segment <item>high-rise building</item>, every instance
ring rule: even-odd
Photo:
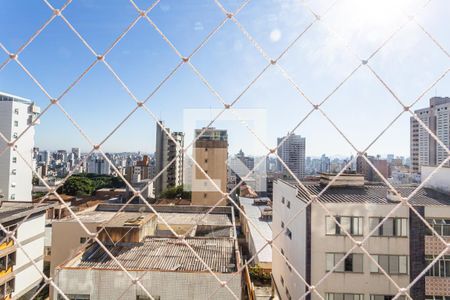
[[[79,162],[81,158],[81,155],[80,148],[72,148],[71,153],[75,154],[74,155],[74,157],[75,163]]]
[[[156,134],[155,171],[157,176],[162,170],[166,170],[161,174],[160,174],[155,182],[155,195],[159,196],[161,192],[169,188],[183,185],[183,161],[184,157],[183,153],[184,141],[184,132],[170,132],[170,129],[166,128],[170,135],[170,137],[157,123]],[[166,166],[170,164],[170,166]]]
[[[212,127],[206,129],[202,135],[199,134],[206,128],[195,130],[195,137],[199,137],[195,143],[193,152],[194,158],[198,164],[220,189],[220,192],[195,164],[193,167],[192,200],[192,205],[214,205],[220,200],[222,205],[228,201],[224,198],[222,193],[227,193],[227,171],[228,149],[228,135],[226,130],[220,130]]]
[[[448,156],[448,154],[445,149],[436,142],[425,128],[419,124],[417,120],[411,117],[410,122],[410,146],[412,170],[414,172],[420,172],[420,166],[436,166],[443,162]],[[418,117],[442,142],[446,147],[450,147],[450,97],[432,97],[430,100],[430,105],[429,107],[417,110],[415,112]],[[448,167],[449,163],[446,164]]]
[[[370,166],[368,162],[361,156],[357,157],[356,164],[356,169],[357,173],[364,175],[365,180],[371,181],[382,182],[383,180],[378,174],[375,170],[376,169],[383,177],[387,179],[391,176],[391,171],[390,166],[387,160],[383,159],[382,160],[379,156],[375,157],[373,156],[369,156],[365,155],[371,163],[375,169]]]
[[[282,145],[278,149],[278,155],[284,162],[293,174],[299,179],[304,178],[305,174],[305,138],[295,134],[291,134],[282,144],[280,143],[287,137],[278,138],[277,145]],[[286,175],[291,176],[292,174],[279,162],[278,162],[280,166],[279,170],[282,171]]]
[[[33,165],[34,135],[34,127],[30,127],[26,132],[24,132],[31,123],[36,122],[35,118],[41,110],[29,100],[24,98],[0,92],[0,132],[4,137],[10,141],[14,141],[18,136],[22,134],[20,138],[14,145],[23,157],[23,160],[14,149],[8,147],[0,157],[0,199],[5,200],[32,201],[31,191],[32,193],[32,171],[29,166]],[[6,146],[6,142],[0,138],[0,150]]]

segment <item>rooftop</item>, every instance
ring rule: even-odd
[[[155,214],[151,213],[145,213],[145,214],[137,212],[120,212],[108,221],[103,224],[106,227],[140,227],[145,224],[151,219],[155,217]]]
[[[331,187],[318,199],[322,202],[335,203],[364,203],[387,204],[396,203],[388,199],[387,195],[390,188],[382,184],[365,184],[364,186],[358,187]],[[450,195],[428,188],[422,188],[414,195],[410,201],[411,204],[416,205],[450,205]],[[400,193],[402,197],[407,197],[416,190],[417,186],[415,185],[408,185],[406,186],[394,186],[396,190]],[[304,183],[305,186],[312,195],[318,195],[325,187],[316,182],[314,183]],[[302,199],[308,199],[308,196],[305,190],[298,185],[298,197]]]
[[[19,102],[21,103],[30,104],[33,102],[30,100],[25,98],[10,94],[0,91],[0,102],[3,101]]]
[[[159,271],[202,272],[207,272],[205,267],[188,247],[180,240],[176,238],[158,238],[146,237],[142,243],[124,243],[115,245],[106,245],[107,248],[128,271],[146,271],[150,270]],[[214,272],[227,273],[233,272],[237,270],[236,263],[235,243],[234,239],[218,238],[186,238],[187,242]],[[84,252],[62,266],[62,268],[92,268],[104,270],[118,270],[119,268],[116,262],[112,260],[98,244],[94,244]]]
[[[53,204],[46,203],[40,204],[34,204],[30,202],[2,201],[4,202],[0,202],[0,223],[4,223],[25,217],[30,214],[40,213],[44,213],[45,211],[53,206]]]
[[[247,216],[252,221],[255,226],[252,225],[252,223],[248,222],[248,225],[256,251],[257,252],[264,247],[262,251],[258,253],[257,258],[257,262],[272,262],[272,249],[269,245],[265,246],[268,242],[261,236],[260,232],[268,239],[272,239],[272,221],[266,221],[259,219],[264,209],[269,207],[265,205],[254,205],[254,200],[258,200],[254,198],[239,197],[241,205],[242,205]]]

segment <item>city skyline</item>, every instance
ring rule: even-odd
[[[323,105],[323,109],[350,139],[361,142],[356,147],[364,149],[403,108],[367,70],[360,69]],[[429,37],[410,24],[373,58],[373,68],[377,70],[405,103],[411,103],[445,70],[440,62],[446,59],[435,45],[423,42]],[[314,103],[319,103],[338,85],[359,62],[349,54],[344,45],[319,26],[314,26],[312,34],[305,34],[280,62]],[[104,65],[98,64],[60,100],[61,105],[96,143],[101,141],[136,105]],[[226,101],[231,102],[259,72],[264,66],[264,60],[234,24],[226,24],[191,61]],[[180,60],[149,23],[141,20],[105,58],[139,99],[144,99]],[[21,61],[55,98],[91,63],[93,57],[62,20],[57,19],[36,38],[20,56]],[[270,69],[252,86],[236,104],[235,109],[266,109],[269,121],[264,141],[270,146],[276,146],[276,138],[292,129],[311,107],[276,69]],[[258,6],[249,5],[238,18],[267,52],[275,58],[307,26],[312,17],[302,5],[289,2],[282,5],[265,2]],[[148,107],[174,131],[183,131],[182,121],[185,108],[216,109],[221,107],[219,102],[186,64],[148,101]],[[175,5],[170,1],[163,1],[149,14],[183,54],[190,52],[221,20],[221,11],[214,4],[194,5]],[[132,20],[136,12],[130,4],[122,8],[81,1],[68,6],[65,16],[95,50],[101,53]],[[103,146],[106,152],[138,151],[155,152],[155,120],[139,109]],[[369,12],[360,12],[367,20],[356,17],[353,25],[341,25],[336,28],[343,37],[353,43],[357,53],[362,57],[369,55],[404,18],[395,18],[395,10],[382,25],[377,24],[377,18]],[[355,152],[319,112],[315,112],[294,132],[309,139],[307,155],[320,155],[324,152],[336,155],[349,155]],[[55,106],[44,114],[36,132],[36,146],[48,149],[68,148],[75,140],[85,152],[90,148],[75,128]],[[25,26],[21,22],[25,16],[15,15],[22,4],[14,2],[12,13],[2,16],[2,21],[14,26],[3,26],[2,43],[13,53],[51,13],[43,3],[25,4],[32,7],[37,17]],[[7,64],[0,74],[0,90],[28,98],[45,108],[49,101],[26,74],[12,61]],[[396,153],[405,157],[409,152],[409,115],[404,114],[368,152],[381,154]],[[450,4],[436,1],[422,12],[418,17],[445,47],[449,44],[438,17]],[[257,141],[242,125],[230,121],[227,127],[212,124],[230,132],[230,153],[237,152],[247,140]],[[415,104],[412,110],[424,107],[432,95],[450,96],[449,78],[444,78]],[[346,8],[345,3],[332,8],[324,20],[333,26]],[[328,3],[310,3],[320,14],[325,11]],[[409,3],[408,13],[420,7],[421,0]],[[224,4],[230,10],[238,8],[240,1],[231,1]],[[247,153],[256,155],[265,153],[260,149],[243,149]],[[355,41],[365,29],[370,29],[368,38]],[[105,26],[111,15],[116,18],[117,24]],[[179,20],[179,26],[166,27],[171,20]],[[261,24],[255,16],[267,17],[267,24]],[[368,126],[351,126],[355,121]],[[55,137],[69,136],[66,142]],[[0,53],[0,59],[6,59],[6,53]],[[78,19],[80,10],[84,12],[82,19]],[[95,18],[97,26],[89,27]],[[379,7],[390,5],[385,0]],[[283,105],[277,105],[281,98]]]

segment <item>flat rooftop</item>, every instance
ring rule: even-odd
[[[188,247],[180,240],[176,238],[162,238],[146,237],[142,243],[124,243],[115,245],[106,245],[107,248],[128,271],[161,271],[184,272],[208,272],[205,267]],[[237,271],[236,263],[235,240],[226,238],[186,238],[187,242],[214,272],[224,273],[228,273]],[[62,269],[89,269],[93,268],[103,270],[121,270],[116,262],[97,244],[94,244],[72,260],[61,266]]]
[[[263,205],[254,205],[254,200],[262,198],[252,198],[240,197],[239,199],[242,206],[247,216],[251,219],[252,223],[249,222],[248,221],[248,225],[256,251],[257,252],[264,247],[264,249],[257,254],[257,262],[272,262],[272,247],[269,245],[266,246],[267,242],[261,235],[260,233],[262,233],[266,239],[272,239],[272,221],[261,220],[260,217],[263,210],[269,206]],[[251,225],[254,224],[255,226]]]
[[[386,204],[390,204],[397,203],[387,199],[387,194],[390,188],[382,184],[365,184],[364,186],[358,187],[331,187],[318,199],[322,202],[331,203],[363,203]],[[430,205],[450,205],[450,195],[428,188],[422,188],[414,195],[410,201],[411,204],[423,206]],[[325,187],[316,182],[312,183],[303,183],[311,195],[318,195]],[[416,185],[409,185],[405,186],[393,186],[400,193],[402,197],[407,197],[413,193],[417,187]],[[297,187],[299,191],[298,197],[303,200],[309,200],[308,195],[302,187],[298,186]]]
[[[156,217],[156,215],[152,213],[148,213],[130,212],[120,212],[102,225],[106,227],[139,227],[145,224],[150,220],[155,217]]]
[[[31,202],[22,202],[8,201],[0,202],[0,223],[4,223],[25,217],[30,214],[40,213],[44,213],[48,209],[54,206],[54,205],[50,203],[34,204]]]

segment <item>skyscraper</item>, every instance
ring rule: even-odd
[[[411,117],[410,122],[410,146],[412,170],[414,172],[420,172],[420,166],[434,166],[438,165],[448,157],[447,151],[434,140],[425,128],[421,126],[417,120]],[[430,99],[430,106],[426,108],[420,109],[415,111],[420,120],[448,147],[450,146],[450,97],[434,97]]]
[[[155,163],[156,161],[155,170],[156,176],[169,164],[171,165],[161,174],[159,176],[155,182],[155,195],[159,196],[161,192],[169,188],[183,185],[183,161],[184,157],[183,153],[184,141],[184,132],[170,132],[170,129],[167,129],[171,136],[170,138],[164,130],[157,124],[156,129],[156,140]]]
[[[0,157],[0,199],[5,200],[30,201],[32,200],[31,194],[32,190],[32,171],[29,166],[31,166],[33,159],[34,137],[34,127],[30,127],[20,138],[14,145],[24,158],[23,160],[16,151],[9,147],[6,150]],[[14,141],[35,119],[36,115],[40,112],[39,107],[35,106],[30,100],[16,96],[0,92],[0,132],[6,140]],[[0,149],[3,149],[6,145],[5,141],[0,138]]]
[[[205,130],[205,131],[195,143],[194,148],[194,158],[199,165],[222,191],[222,192],[227,193],[227,170],[228,148],[228,136],[226,130],[220,130],[212,127]],[[224,197],[198,167],[194,165],[193,170],[192,197],[192,205],[214,205]],[[198,137],[204,128],[195,130],[195,136]],[[224,199],[221,204],[225,205],[228,200]]]
[[[287,166],[298,179],[304,178],[305,174],[305,138],[295,134],[291,134],[278,149],[277,153]],[[278,161],[280,168],[278,169],[286,175],[291,176],[291,173]],[[283,137],[277,139],[277,145],[278,145],[287,137]]]

